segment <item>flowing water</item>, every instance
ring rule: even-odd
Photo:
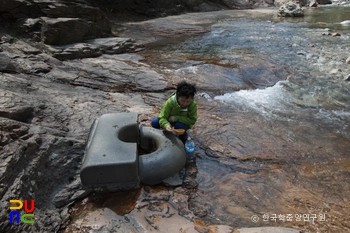
[[[149,63],[173,77],[183,78],[198,83],[202,98],[198,98],[200,116],[194,132],[201,154],[196,163],[198,169],[196,197],[191,199],[190,208],[209,223],[224,224],[236,227],[271,226],[291,227],[312,232],[348,232],[350,228],[348,213],[350,209],[349,195],[350,183],[350,82],[345,80],[350,76],[350,65],[345,62],[350,55],[350,26],[343,26],[340,22],[350,19],[350,7],[331,7],[306,10],[306,17],[296,19],[272,17],[258,18],[222,19],[211,25],[209,33],[165,46],[154,47],[144,53]]]
[[[145,57],[145,61],[161,73],[174,79],[185,79],[197,83],[199,93],[198,97],[199,119],[193,133],[198,148],[196,164],[198,171],[196,176],[197,188],[193,189],[188,208],[207,224],[222,224],[237,228],[242,227],[270,226],[291,227],[312,232],[349,232],[350,191],[350,65],[345,62],[350,56],[350,26],[344,26],[339,23],[350,18],[350,7],[336,7],[332,6],[306,10],[306,17],[294,19],[279,18],[274,16],[255,18],[222,18],[209,26],[209,32],[193,38],[187,38],[165,45],[153,46],[140,54]]]

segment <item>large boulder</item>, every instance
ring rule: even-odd
[[[278,16],[283,17],[300,17],[304,16],[304,11],[300,6],[299,4],[292,2],[288,2],[280,7],[278,11]]]

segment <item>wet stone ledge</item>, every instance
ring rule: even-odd
[[[141,50],[144,46],[140,44],[135,43],[132,39],[128,38],[111,37],[107,38],[99,38],[86,41],[79,43],[57,46],[50,46],[46,45],[47,51],[54,57],[60,60],[67,60],[87,58],[91,58],[100,56],[103,54],[119,54],[129,52],[136,52]]]

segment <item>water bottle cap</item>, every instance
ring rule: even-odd
[[[191,137],[188,137],[187,140],[191,140]]]
[[[193,147],[186,147],[185,150],[186,148],[186,152],[190,153],[195,151],[195,148]]]

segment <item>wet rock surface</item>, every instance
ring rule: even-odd
[[[125,39],[117,38],[89,40],[81,43],[63,46],[50,46],[15,38],[2,32],[0,46],[1,105],[0,112],[1,148],[0,185],[1,203],[0,230],[8,232],[114,232],[250,232],[240,227],[256,227],[253,216],[261,216],[266,213],[275,214],[297,213],[302,214],[327,214],[327,225],[320,221],[308,225],[304,222],[284,221],[282,226],[310,230],[321,229],[338,231],[349,229],[346,214],[350,206],[343,190],[349,190],[348,160],[330,161],[325,158],[331,153],[336,158],[343,158],[343,153],[349,151],[348,140],[341,135],[329,133],[321,127],[315,129],[314,125],[305,123],[303,130],[292,133],[284,127],[298,128],[298,122],[275,121],[274,124],[258,116],[252,120],[246,121],[246,111],[239,112],[225,107],[223,103],[211,101],[213,96],[232,90],[252,89],[270,86],[290,75],[293,71],[271,63],[263,57],[242,56],[241,69],[228,61],[213,61],[206,57],[197,64],[199,75],[188,76],[189,73],[179,61],[171,61],[171,66],[154,65],[155,55],[148,51],[140,52],[143,43],[152,46],[151,42],[166,42],[200,34],[208,30],[204,24],[210,24],[223,17],[265,17],[273,12],[257,11],[253,12],[235,12],[209,13],[205,18],[187,17],[184,21],[179,17],[128,24],[124,33]],[[200,119],[194,131],[198,149],[196,161],[186,164],[182,186],[174,187],[164,185],[143,187],[139,190],[108,194],[95,193],[81,188],[79,173],[88,131],[94,119],[105,113],[116,112],[138,112],[141,125],[149,125],[150,119],[155,116],[177,82],[186,78],[195,82],[202,94],[198,96]],[[8,220],[9,199],[35,200],[35,225],[11,225]],[[217,64],[231,68],[239,74],[237,79],[229,82],[224,76],[217,80],[212,80]],[[247,70],[257,74],[262,70],[258,67],[267,67],[266,73],[261,74],[253,80],[247,80]],[[275,226],[273,222],[260,220],[261,226]],[[320,157],[318,165],[313,164],[315,154]],[[159,61],[166,58],[167,54],[158,54]],[[266,233],[275,230],[294,231],[286,229],[266,229]],[[333,179],[344,181],[336,187]],[[262,122],[270,127],[261,128]],[[334,189],[339,195],[327,191]],[[311,135],[307,140],[303,135]]]
[[[37,49],[23,41],[8,39],[10,35],[3,35],[1,43],[3,63],[1,70],[1,108],[0,112],[1,122],[1,194],[2,198],[1,229],[8,231],[16,231],[20,229],[30,232],[54,232],[60,229],[69,216],[67,205],[88,195],[88,191],[81,189],[79,172],[88,130],[94,119],[105,113],[131,111],[146,114],[154,113],[152,106],[145,104],[143,97],[145,90],[150,91],[148,95],[152,95],[152,91],[158,92],[168,88],[167,82],[147,65],[142,63],[140,56],[131,54],[120,55],[118,59],[107,53],[95,61],[87,59],[83,62],[75,60],[70,60],[66,63],[58,60],[43,50]],[[35,200],[35,213],[36,219],[42,219],[33,225],[10,225],[8,218],[9,199]],[[122,44],[126,40],[118,39]]]

